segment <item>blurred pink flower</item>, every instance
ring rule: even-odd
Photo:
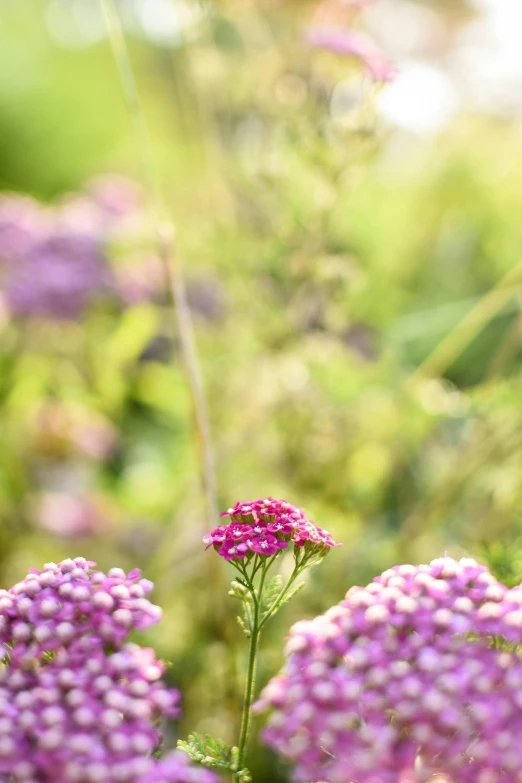
[[[99,504],[92,498],[77,496],[61,492],[49,492],[41,495],[38,499],[34,518],[37,526],[54,535],[66,538],[86,537],[100,534],[106,530],[106,523]]]
[[[87,185],[86,189],[89,196],[100,210],[110,216],[121,217],[139,214],[143,208],[142,195],[138,186],[132,181],[124,177],[116,175],[101,175],[92,179]]]
[[[156,256],[148,254],[132,255],[114,267],[115,288],[118,294],[126,304],[131,305],[160,298],[164,291],[164,274],[160,260]]]
[[[363,32],[357,30],[334,27],[313,27],[307,29],[306,40],[311,46],[328,50],[336,54],[358,58],[368,71],[374,81],[387,82],[392,81],[396,72],[396,66],[388,60],[370,36]]]
[[[117,443],[117,433],[111,422],[100,413],[70,402],[46,401],[38,409],[31,424],[31,428],[35,449],[42,454],[55,458],[63,458],[75,453],[97,460],[102,460],[111,455]]]

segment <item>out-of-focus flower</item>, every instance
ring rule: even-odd
[[[58,458],[67,457],[75,453],[97,460],[101,460],[109,456],[116,445],[117,433],[111,422],[100,413],[73,403],[52,401],[43,404],[36,413],[30,425],[34,448],[38,452],[51,457]]]
[[[5,298],[12,313],[19,316],[35,316],[74,320],[95,300],[120,294],[108,256],[108,244],[122,230],[139,223],[141,211],[138,191],[133,184],[119,178],[107,177],[94,180],[84,191],[67,198],[53,207],[46,207],[30,199],[7,194],[0,198],[0,277]]]
[[[33,245],[35,233],[40,233],[45,229],[46,218],[38,203],[30,198],[13,194],[8,196],[4,196],[0,202],[0,271],[2,267],[2,262],[10,261],[17,262],[21,261],[30,250]]]
[[[45,235],[33,235],[32,243],[14,265],[10,264],[5,276],[7,297],[11,310],[18,315],[36,314],[66,319],[71,319],[84,309],[95,294],[103,290],[107,282],[107,273],[103,266],[103,255],[99,239],[83,232],[73,230],[65,232],[54,225]]]
[[[220,516],[228,516],[231,520],[230,524],[220,526],[206,535],[203,540],[207,547],[212,546],[225,560],[251,558],[255,552],[260,555],[271,556],[293,543],[295,547],[305,547],[310,554],[324,555],[332,547],[341,545],[332,538],[330,533],[310,521],[302,510],[283,500],[277,500],[270,498],[238,503]]]
[[[115,266],[113,271],[115,288],[121,298],[125,303],[130,305],[145,301],[159,299],[164,289],[164,274],[161,263],[157,257],[153,255],[142,254],[137,256],[129,255]]]
[[[31,570],[26,578],[9,590],[0,590],[0,641],[4,645],[5,655],[0,674],[0,776],[25,783],[48,780],[76,783],[132,783],[152,771],[154,763],[150,757],[160,739],[157,722],[162,716],[174,718],[178,714],[179,693],[165,687],[161,680],[164,666],[155,658],[154,651],[128,643],[131,630],[145,628],[159,620],[162,612],[145,597],[153,585],[136,570],[128,573],[113,567],[107,574],[93,569],[94,564],[81,557],[44,565],[43,571]]]
[[[370,36],[359,30],[337,27],[314,27],[307,29],[306,40],[311,46],[328,50],[335,54],[357,58],[367,69],[373,80],[381,82],[388,82],[393,80],[396,72],[396,66],[388,60]]]
[[[188,755],[181,751],[174,751],[159,761],[151,765],[151,770],[137,783],[218,783],[218,778],[214,773],[204,767],[194,766],[191,763]]]
[[[142,202],[140,190],[134,183],[123,177],[113,176],[100,176],[93,179],[87,184],[86,191],[88,196],[99,212],[110,217],[122,217],[139,215],[142,209]]]
[[[37,500],[34,515],[35,524],[42,529],[54,535],[65,538],[79,538],[99,535],[106,531],[107,521],[100,505],[94,498],[59,492],[45,492]]]
[[[288,662],[282,675],[273,679],[262,694],[257,709],[274,709],[265,736],[269,745],[296,763],[295,778],[300,781],[329,781],[333,783],[398,783],[402,781],[424,781],[434,774],[466,783],[519,782],[522,754],[519,738],[522,727],[522,659],[517,649],[522,641],[522,587],[509,590],[472,559],[457,561],[444,557],[422,566],[402,565],[386,571],[365,588],[351,587],[344,601],[314,620],[295,624],[287,646]]]

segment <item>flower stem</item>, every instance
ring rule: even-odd
[[[267,621],[275,613],[290,587],[300,573],[303,567],[303,563],[297,563],[288,582],[274,602],[266,615],[261,620],[262,597],[267,573],[275,557],[263,562],[259,585],[256,591],[253,579],[253,575],[249,578],[244,567],[242,571],[249,588],[253,604],[253,614],[251,618],[251,630],[247,677],[245,689],[242,718],[238,748],[238,771],[234,772],[232,780],[237,783],[239,777],[239,773],[243,770],[249,734],[251,718],[251,708],[254,696],[258,649],[262,629]]]
[[[277,611],[288,591],[297,577],[301,572],[302,569],[297,564],[286,585],[281,591],[268,611],[260,623],[260,631],[266,623]]]
[[[113,0],[100,0],[106,23],[114,58],[119,74],[123,93],[130,119],[133,125],[137,146],[141,159],[144,180],[149,192],[153,213],[158,254],[163,267],[167,290],[175,317],[179,336],[185,376],[192,406],[196,442],[200,465],[200,477],[207,507],[207,526],[213,527],[218,516],[215,481],[215,470],[207,405],[193,327],[179,258],[175,252],[174,241],[175,228],[167,213],[159,184],[157,165],[142,104],[119,15]]]
[[[253,624],[250,642],[247,679],[246,683],[239,743],[238,766],[238,772],[242,770],[244,766],[244,761],[249,733],[251,717],[251,707],[254,695],[256,669],[257,667],[257,656],[260,633],[259,620],[259,604],[257,598],[254,597],[254,609]],[[235,772],[232,779],[237,780],[238,776]]]
[[[257,665],[257,656],[262,625],[260,616],[261,612],[263,590],[267,573],[274,559],[263,562],[259,585],[257,592],[252,578],[258,568],[255,568],[250,580],[244,569],[244,573],[252,598],[254,610],[251,620],[251,632],[248,665],[239,742],[238,747],[238,771],[233,774],[233,781],[237,781],[239,772],[243,769],[250,728],[252,702],[254,697],[255,681]]]

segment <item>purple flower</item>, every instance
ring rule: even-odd
[[[108,282],[108,270],[104,268],[102,246],[99,238],[74,229],[62,230],[57,224],[43,235],[35,233],[31,246],[15,265],[10,264],[6,277],[6,293],[10,308],[17,315],[52,316],[65,319],[72,319],[88,305],[93,296],[104,290]]]
[[[78,318],[93,302],[108,296],[126,299],[128,293],[125,289],[126,271],[124,267],[115,273],[109,264],[108,243],[124,229],[134,227],[139,217],[139,196],[135,187],[130,183],[118,178],[105,177],[88,184],[87,190],[66,198],[53,207],[46,207],[31,199],[7,194],[0,198],[0,274],[6,301],[11,312],[16,315],[71,320]],[[157,293],[158,273],[151,274],[151,269],[159,266],[156,259],[152,262],[140,260],[141,276],[147,284],[138,291],[133,283],[129,281],[131,302]]]
[[[253,529],[251,526],[244,524],[236,524],[228,527],[227,531],[227,535],[232,537],[234,539],[242,539],[249,536],[253,535]]]
[[[61,492],[46,492],[39,496],[35,510],[34,519],[37,526],[55,535],[67,538],[87,537],[101,534],[107,528],[107,521],[100,505],[95,498],[74,495]]]
[[[291,534],[293,530],[293,525],[291,521],[282,517],[275,522],[268,524],[266,529],[271,533],[277,534],[278,533],[285,536]]]
[[[217,547],[219,549],[225,540],[227,535],[227,526],[220,526],[204,536],[203,542],[207,544],[206,550],[211,546]]]
[[[164,667],[152,650],[128,642],[129,633],[158,621],[161,612],[145,598],[153,586],[137,569],[128,574],[115,567],[106,574],[93,569],[94,564],[80,557],[45,565],[42,571],[32,569],[26,578],[8,590],[0,590],[0,641],[4,647],[3,665],[0,669],[0,780],[21,782],[54,781],[58,783],[218,783],[212,773],[192,767],[187,756],[174,752],[158,762],[152,756],[160,741],[158,720],[179,714],[179,692],[166,688],[161,679]]]
[[[522,641],[522,588],[509,590],[474,560],[441,558],[428,565],[396,567],[385,572],[365,588],[351,587],[344,601],[314,620],[295,624],[287,646],[288,662],[282,675],[273,679],[262,694],[257,710],[271,707],[273,712],[264,736],[269,745],[295,763],[294,776],[297,781],[329,781],[333,783],[391,783],[424,781],[434,775],[467,783],[494,781],[517,783],[522,762],[522,748],[518,739],[522,728],[522,659],[517,650]]]
[[[209,770],[201,767],[191,765],[189,757],[183,751],[174,751],[156,763],[149,761],[150,769],[137,783],[219,783],[216,775]]]
[[[265,533],[265,535],[257,536],[253,539],[251,547],[252,551],[264,555],[272,555],[279,550],[287,547],[287,542],[278,538],[270,533]]]
[[[228,538],[218,552],[225,560],[240,559],[244,558],[248,551],[248,546],[243,545],[235,540],[228,540]]]
[[[0,270],[6,267],[6,262],[16,263],[21,261],[33,246],[35,235],[40,235],[46,230],[47,217],[38,204],[30,198],[13,194],[0,199]]]
[[[376,44],[368,35],[360,31],[351,29],[344,29],[337,27],[312,27],[307,31],[306,40],[311,46],[328,50],[336,54],[355,57],[361,61],[370,74],[373,80],[385,82],[392,81],[395,76],[396,70],[394,64],[388,61]]]
[[[284,500],[270,498],[251,501],[239,502],[220,515],[231,519],[230,523],[219,527],[207,534],[203,539],[208,548],[212,546],[227,560],[245,557],[249,550],[260,555],[271,555],[288,547],[291,542],[300,547],[306,545],[317,554],[324,554],[328,548],[339,545],[328,532],[317,526],[306,517],[303,511]]]

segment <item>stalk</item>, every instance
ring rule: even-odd
[[[251,718],[251,708],[254,695],[256,670],[257,668],[257,654],[258,650],[260,633],[259,618],[259,602],[254,598],[254,614],[252,632],[250,640],[250,645],[248,663],[247,681],[246,682],[240,736],[238,746],[239,750],[238,759],[238,771],[242,770],[244,766],[244,762],[248,740]],[[237,781],[237,773],[233,773],[233,781]]]
[[[266,614],[260,624],[260,631],[269,619],[276,613],[288,591],[297,577],[302,571],[297,567],[295,567],[293,572],[284,588],[283,588]]]
[[[232,780],[236,783],[238,779],[238,774],[245,766],[245,759],[248,742],[251,719],[251,708],[254,697],[257,660],[261,632],[266,622],[276,612],[288,590],[301,570],[301,565],[297,564],[288,582],[263,618],[261,620],[261,612],[263,592],[267,573],[276,556],[263,563],[258,590],[256,591],[253,580],[253,576],[249,579],[245,569],[238,568],[245,578],[251,595],[254,609],[252,620],[247,673],[240,733],[238,745],[238,771],[233,773]]]
[[[214,461],[207,404],[192,322],[179,260],[175,258],[174,243],[174,227],[164,206],[158,181],[157,169],[142,104],[118,12],[113,0],[100,0],[128,112],[133,125],[138,149],[140,154],[144,180],[149,191],[153,210],[158,255],[162,263],[169,296],[175,316],[180,343],[184,371],[191,400],[200,471],[200,478],[206,502],[207,528],[214,528],[218,515]]]

